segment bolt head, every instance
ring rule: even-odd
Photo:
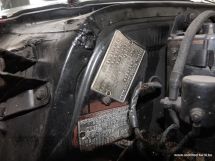
[[[195,123],[200,123],[201,122],[203,118],[205,113],[203,109],[201,108],[193,108],[190,112],[190,116],[192,121]]]
[[[39,100],[45,100],[48,96],[48,92],[46,88],[44,87],[40,88],[36,91],[36,98]]]
[[[111,104],[111,100],[110,97],[107,96],[102,98],[102,103],[103,103],[108,106],[109,105]]]

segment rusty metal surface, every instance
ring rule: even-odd
[[[118,107],[124,106],[128,104],[129,103],[122,103],[115,101],[111,102],[108,106],[103,103],[100,101],[96,100],[92,100],[90,103],[90,104],[85,105],[82,109],[82,115],[84,116],[80,116],[80,119],[84,118],[85,115],[90,113],[94,113],[96,112],[105,110]]]
[[[120,102],[124,102],[137,72],[142,60],[144,55],[146,51],[131,40],[130,40],[123,35],[119,30],[116,30],[103,60],[96,76],[91,87],[92,90],[104,95],[108,96]]]
[[[81,150],[85,150],[87,151],[95,149],[97,147],[112,143],[116,141],[127,137],[130,136],[130,130],[127,116],[128,110],[128,106],[124,106],[116,108],[115,108],[102,111],[86,115],[86,119],[80,120],[78,123],[78,129],[79,145]]]

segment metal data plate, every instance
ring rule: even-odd
[[[90,114],[87,115],[87,118],[78,122],[78,127],[79,145],[81,150],[83,150],[88,151],[100,146],[112,143],[121,139],[126,138],[131,135],[130,134],[130,129],[129,127],[127,114],[128,112],[128,106],[123,106],[121,107],[115,108]]]
[[[98,71],[91,87],[92,90],[104,95],[108,96],[120,102],[124,102],[131,86],[142,60],[145,53],[145,50],[139,46],[134,42],[125,37],[119,30],[116,30],[114,34],[110,44],[107,50],[104,58]]]

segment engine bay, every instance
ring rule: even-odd
[[[215,13],[213,4],[208,4],[176,1],[140,1],[136,2],[128,1],[122,2],[100,3],[72,6],[52,6],[48,8],[28,9],[0,19],[0,157],[1,161],[37,161],[41,160],[48,161],[70,160],[79,161],[127,161],[131,160],[140,161],[215,161],[215,94],[215,52]]]

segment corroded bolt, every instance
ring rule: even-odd
[[[48,92],[46,87],[43,87],[39,88],[36,92],[36,98],[39,100],[45,100],[48,96]]]
[[[193,122],[200,122],[201,120],[201,116],[197,114],[193,114],[191,117]]]
[[[200,108],[194,108],[190,111],[190,115],[191,119],[195,125],[199,125],[197,126],[201,125],[201,122],[205,114],[204,110]]]

